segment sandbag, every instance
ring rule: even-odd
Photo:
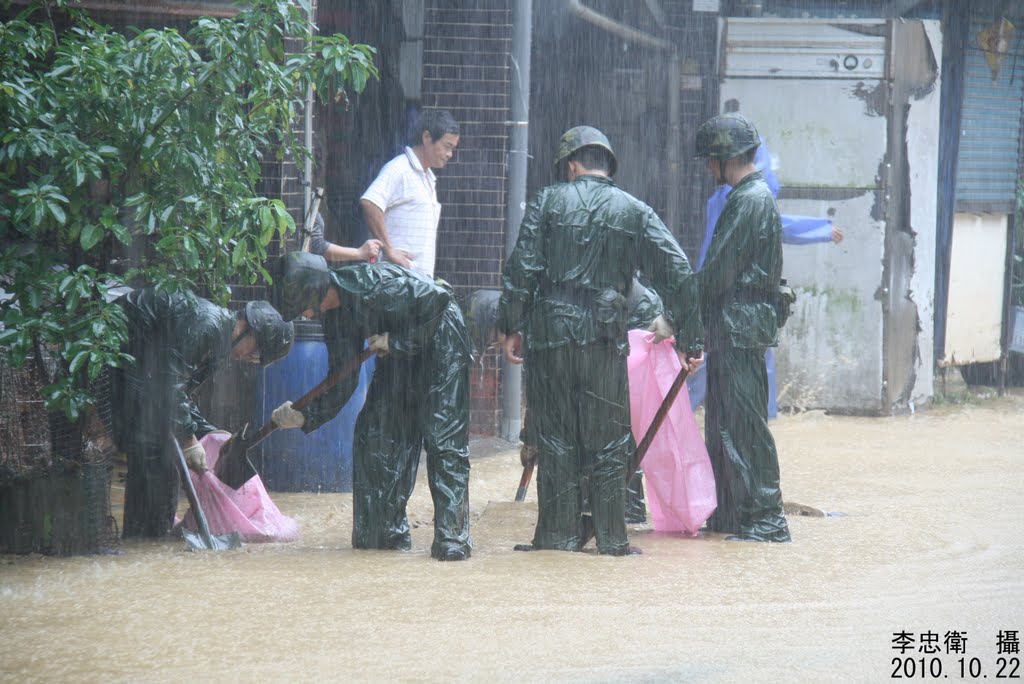
[[[706,446],[695,419],[684,385],[652,442],[641,464],[645,477],[651,521],[655,531],[682,532],[694,537],[717,505],[714,478]],[[632,432],[637,443],[642,440],[666,394],[682,368],[670,338],[655,346],[652,333],[633,329],[629,333],[630,352],[628,362]]]
[[[195,487],[199,503],[205,515],[211,533],[216,535],[237,531],[244,542],[288,542],[297,540],[301,536],[298,524],[295,520],[282,514],[272,501],[258,473],[236,490],[222,483],[213,472],[222,446],[231,437],[230,433],[217,431],[206,435],[200,441],[206,451],[208,470],[201,475],[190,470],[189,473]],[[197,528],[191,509],[185,514],[183,524],[193,531]]]

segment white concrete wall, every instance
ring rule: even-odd
[[[938,201],[938,154],[940,142],[940,113],[941,71],[930,93],[920,99],[911,102],[908,120],[907,149],[910,171],[910,222],[915,236],[914,255],[914,270],[911,280],[911,296],[918,310],[918,360],[910,400],[918,405],[930,400],[934,393],[934,337],[935,259]],[[942,37],[940,23],[936,21],[923,21],[926,34],[937,65],[942,63]]]
[[[1001,336],[1005,282],[1005,263],[1008,235],[1007,215],[956,213],[954,217],[951,254],[949,292],[946,323],[945,358],[940,361],[940,365],[994,361],[1001,357]]]

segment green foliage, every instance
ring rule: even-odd
[[[323,98],[341,99],[349,89],[360,91],[377,73],[374,48],[353,44],[343,35],[309,37],[296,55],[286,53],[285,36],[306,36],[309,27],[299,7],[287,0],[252,0],[233,19],[198,19],[185,37],[173,29],[134,31],[127,37],[60,2],[34,5],[0,27],[0,285],[10,298],[3,303],[0,343],[10,363],[20,364],[31,350],[43,346],[57,353],[63,367],[45,393],[48,407],[76,419],[91,399],[86,388],[105,365],[118,365],[130,360],[118,351],[126,335],[124,318],[110,301],[109,288],[116,283],[149,284],[202,291],[224,304],[230,296],[228,282],[254,283],[268,276],[262,266],[270,242],[296,229],[282,201],[257,195],[263,157],[304,159],[308,154],[291,130],[311,86]],[[67,11],[69,27],[58,34],[50,20],[55,11]]]

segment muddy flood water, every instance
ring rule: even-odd
[[[1002,398],[980,398],[893,418],[832,417],[816,411],[781,417],[772,424],[779,447],[785,501],[839,514],[829,517],[789,516],[794,543],[777,545],[725,542],[720,534],[685,538],[634,526],[630,538],[644,555],[624,558],[553,552],[514,553],[512,544],[530,541],[536,506],[533,489],[523,505],[512,502],[521,471],[515,444],[477,441],[471,481],[474,557],[465,563],[440,563],[429,559],[431,505],[422,467],[409,518],[417,523],[411,552],[356,552],[350,548],[351,494],[273,494],[277,506],[300,522],[304,538],[291,544],[250,544],[230,552],[187,552],[182,541],[123,544],[119,555],[72,558],[0,557],[0,679],[7,681],[340,681],[795,682],[972,679],[1024,676],[1013,642],[1024,635],[1024,496],[1024,393],[1018,390]]]

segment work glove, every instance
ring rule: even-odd
[[[368,341],[368,349],[377,354],[378,357],[385,357],[389,352],[389,335],[386,331],[385,333],[369,336]]]
[[[521,445],[520,456],[521,463],[524,468],[533,467],[536,463],[538,454],[538,450],[536,446],[530,445],[525,443]]]
[[[199,473],[203,473],[208,469],[206,459],[206,453],[204,448],[201,444],[197,443],[184,449],[183,452],[188,468]]]
[[[300,411],[293,409],[291,401],[286,401],[272,412],[271,416],[271,420],[274,426],[278,428],[301,428],[305,421],[304,416]]]
[[[658,315],[651,323],[647,330],[654,333],[654,343],[659,344],[664,340],[674,336],[674,331],[671,325],[663,315]]]

